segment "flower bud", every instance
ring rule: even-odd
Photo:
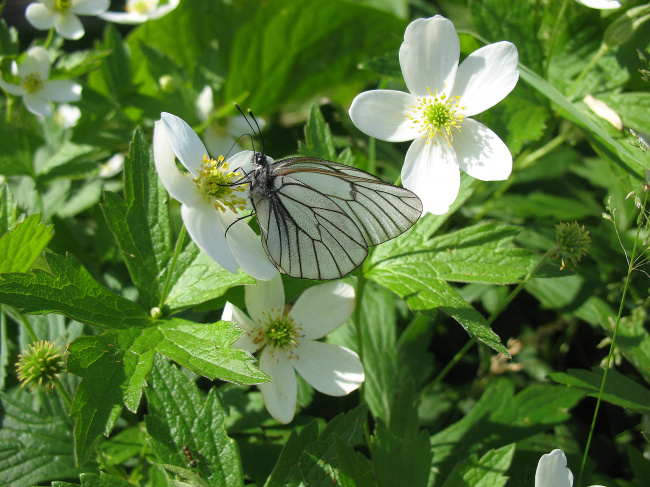
[[[647,20],[650,19],[650,4],[647,4],[632,8],[627,11],[612,23],[606,30],[604,35],[603,44],[608,48],[612,48],[620,45],[631,39],[638,27]]]
[[[170,75],[164,75],[159,78],[158,82],[161,90],[165,93],[171,94],[177,89],[178,85],[174,77]]]

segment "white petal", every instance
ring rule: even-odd
[[[175,155],[165,126],[161,121],[157,121],[154,126],[153,147],[154,161],[157,173],[163,184],[172,197],[182,203],[192,206],[196,206],[206,203],[192,179],[192,175],[179,173],[175,161]]]
[[[77,101],[81,98],[82,86],[69,80],[52,80],[54,81],[49,81],[44,84],[41,94],[44,98],[56,102],[68,102]]]
[[[410,23],[405,32],[404,41],[401,46],[399,54],[400,63],[405,81],[411,93],[418,96],[427,95],[429,87],[435,94],[436,89],[448,94],[452,87],[456,74],[460,52],[459,38],[451,21],[437,14],[436,16],[428,19],[418,19]]]
[[[482,112],[498,103],[513,90],[519,78],[519,72],[517,68],[518,60],[518,51],[514,44],[504,41],[485,46],[470,54],[459,67],[453,87],[452,96],[461,96],[460,102],[463,107],[462,113],[468,117]]]
[[[97,16],[106,21],[114,23],[129,25],[139,24],[147,21],[150,18],[146,15],[135,12],[118,12],[108,11],[104,13]]]
[[[556,449],[549,454],[545,454],[540,458],[535,475],[535,487],[572,487],[573,483],[573,476],[567,465],[566,456],[562,450]]]
[[[290,358],[291,362],[300,375],[317,390],[325,394],[333,396],[340,396],[345,395],[358,388],[363,382],[365,378],[363,366],[357,354],[349,349],[332,344],[303,339],[299,339],[294,355]]]
[[[579,3],[591,8],[600,9],[615,9],[621,7],[620,2],[613,0],[575,0]]]
[[[272,377],[273,382],[265,383],[259,385],[265,405],[271,416],[281,423],[286,424],[292,421],[295,414],[297,397],[297,383],[294,370],[284,352],[271,352],[270,347],[266,347],[261,353],[259,365],[260,369]]]
[[[186,169],[196,178],[198,178],[203,160],[203,156],[209,154],[196,132],[182,119],[169,113],[163,112],[161,115],[161,119],[167,130],[170,142],[177,157]]]
[[[214,107],[213,98],[213,92],[212,88],[207,84],[202,90],[197,99],[196,105],[201,121],[206,121],[208,118]]]
[[[107,11],[110,5],[110,0],[73,0],[73,2],[70,10],[74,13],[78,15],[82,15],[95,16],[103,13]]]
[[[45,80],[49,77],[51,65],[51,59],[47,50],[40,46],[36,46],[28,50],[22,63],[17,66],[18,74],[21,78],[35,74],[39,75],[40,79]]]
[[[254,159],[254,152],[249,150],[245,150],[237,153],[230,157],[227,160],[230,165],[230,170],[235,171],[241,172],[244,174],[248,174],[252,172],[255,168]],[[273,159],[267,156],[268,163],[271,164],[273,161]]]
[[[349,111],[350,116],[355,126],[365,133],[375,138],[392,142],[400,142],[414,139],[419,132],[408,117],[417,103],[416,97],[408,93],[391,90],[372,90],[357,95],[353,101]]]
[[[25,15],[27,19],[35,28],[43,30],[52,28],[56,24],[57,16],[58,16],[56,12],[41,3],[32,3],[25,9]]]
[[[230,347],[243,349],[251,353],[253,353],[261,347],[264,342],[260,340],[256,341],[255,340],[260,334],[260,326],[256,325],[246,314],[237,307],[228,302],[227,302],[224,308],[222,316],[222,321],[233,321],[237,323],[239,328],[241,328],[244,332]]]
[[[169,0],[167,3],[153,10],[148,16],[150,20],[154,20],[160,18],[165,15],[166,15],[173,10],[179,5],[180,0]]]
[[[221,155],[226,155],[235,145],[235,150],[239,150],[236,146],[233,138],[223,129],[220,131],[216,130],[214,124],[209,124],[203,134],[203,138],[206,147],[210,153],[217,157]]]
[[[2,79],[0,74],[0,87],[1,87],[9,93],[16,96],[23,96],[26,92],[24,88],[18,85],[7,83]]]
[[[438,215],[446,213],[456,198],[460,187],[460,173],[454,149],[446,145],[444,140],[436,142],[432,141],[428,143],[421,137],[413,142],[408,150],[402,172],[402,180],[403,186],[417,194],[423,203],[423,211]]]
[[[258,281],[255,286],[245,286],[245,292],[246,308],[253,321],[266,323],[270,312],[274,316],[284,313],[285,301],[285,296],[281,275],[277,274],[272,279],[265,281]]]
[[[46,100],[41,97],[34,94],[28,94],[23,95],[23,101],[28,110],[33,113],[40,116],[47,117],[52,116],[52,111],[49,105]]]
[[[232,254],[226,242],[225,231],[220,220],[216,214],[216,210],[207,204],[194,207],[184,204],[181,208],[181,214],[188,232],[195,243],[202,250],[213,260],[231,273],[236,274],[238,267],[238,262]]]
[[[352,315],[355,305],[355,290],[350,284],[334,281],[314,286],[306,290],[298,299],[289,314],[294,320],[298,324],[302,327],[301,334],[305,339],[318,339],[328,334],[340,326]]]
[[[244,220],[236,221],[240,217],[233,212],[229,211],[225,213],[219,213],[220,220],[225,232],[227,229],[226,240],[227,244],[232,254],[238,262],[238,266],[247,274],[256,279],[263,281],[267,281],[278,275],[278,271],[270,261],[263,248],[260,238]]]
[[[64,38],[75,40],[82,38],[85,32],[82,24],[78,17],[69,10],[59,14],[55,27],[56,32]]]
[[[460,168],[472,177],[485,181],[505,180],[511,175],[513,161],[511,153],[505,143],[491,130],[484,125],[472,119],[464,119],[460,132],[455,133],[453,145]]]

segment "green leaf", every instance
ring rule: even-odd
[[[32,215],[22,222],[17,225],[12,231],[3,235],[0,239],[0,273],[24,273],[31,269],[34,263],[51,239],[53,235],[53,227],[40,222],[40,214]]]
[[[59,478],[76,477],[83,469],[76,467],[73,453],[73,440],[69,420],[60,408],[52,408],[49,415],[34,411],[23,403],[11,398],[4,393],[0,393],[0,451],[0,483],[7,486],[26,487]]]
[[[466,458],[469,454],[495,448],[500,448],[511,443],[525,439],[566,421],[570,418],[569,410],[585,395],[582,391],[549,385],[530,386],[514,396],[514,385],[506,380],[501,379],[492,381],[477,403],[463,418],[445,429],[433,435],[430,439],[433,450],[433,464],[444,479],[451,472],[456,464]]]
[[[330,129],[317,105],[312,105],[308,122],[305,126],[305,144],[299,143],[299,151],[302,156],[314,157],[326,160],[337,161],[337,156]]]
[[[17,209],[12,192],[8,185],[4,184],[0,190],[0,236],[3,235],[12,229],[16,224]]]
[[[349,444],[356,444],[363,435],[363,426],[366,420],[367,408],[362,405],[346,414],[340,414],[330,421],[323,431],[319,434],[316,422],[309,423],[298,433],[294,430],[285,445],[276,465],[266,483],[264,487],[297,487],[301,485],[332,485],[333,481],[338,480],[338,464],[336,458],[335,437]]]
[[[173,314],[182,310],[221,296],[231,287],[248,284],[254,284],[255,280],[240,270],[237,274],[233,274],[217,264],[206,254],[199,249],[190,239],[186,239],[187,243],[177,258],[170,280],[172,284],[165,305],[165,311]]]
[[[370,447],[377,483],[380,487],[385,486],[406,485],[414,487],[426,487],[431,469],[432,452],[428,434],[426,430],[419,431],[417,407],[415,403],[415,393],[412,379],[407,381],[401,393],[396,395],[391,410],[391,416],[388,424],[380,419],[376,423],[374,435],[370,439]],[[403,467],[408,464],[408,468]]]
[[[503,2],[499,0],[476,0],[469,3],[472,23],[482,36],[491,41],[507,40],[516,45],[521,62],[529,66],[537,72],[541,74],[544,50],[537,37],[539,21],[538,16],[538,9],[532,8],[530,0],[516,0],[508,2]]]
[[[638,384],[610,367],[602,396],[603,400],[641,414],[650,414],[650,390]],[[581,369],[568,369],[567,373],[558,372],[549,375],[552,380],[570,387],[578,389],[593,397],[598,397],[604,372],[600,367],[592,367],[592,372]]]
[[[113,331],[97,336],[82,336],[69,345],[68,371],[84,378],[76,391],[70,415],[76,418],[75,429],[75,454],[80,464],[85,462],[103,435],[109,435],[125,404],[134,413],[139,405],[146,376],[152,368],[155,351],[152,345],[155,341],[157,331],[153,326],[144,330],[137,329]]]
[[[101,471],[100,474],[88,473],[84,473],[80,475],[80,485],[83,487],[132,487],[133,484],[119,478],[107,474]],[[53,482],[51,487],[75,487],[79,484],[72,484],[65,482]]]
[[[156,350],[196,373],[207,377],[213,380],[218,379],[239,384],[252,385],[270,381],[270,377],[255,367],[255,359],[249,354],[243,350],[231,347],[232,343],[240,337],[242,332],[231,323],[221,321],[211,324],[195,323],[175,318],[157,322],[161,337],[160,341],[156,345]]]
[[[133,88],[132,84],[129,54],[127,47],[118,31],[114,25],[110,24],[106,28],[103,42],[99,42],[96,48],[99,51],[108,51],[112,53],[103,59],[99,70],[90,74],[88,79],[90,87],[112,98],[118,98],[130,92]]]
[[[0,277],[0,302],[19,308],[21,312],[30,314],[61,313],[75,320],[103,328],[122,329],[132,327],[141,328],[152,325],[152,320],[145,310],[137,304],[107,290],[96,281],[73,255],[63,257],[56,254],[45,253],[45,258],[52,273],[36,270],[28,274],[5,274]]]
[[[521,63],[519,67],[521,78],[527,83],[562,109],[561,116],[574,123],[585,130],[586,135],[616,161],[620,162],[624,169],[632,174],[644,177],[641,168],[650,169],[650,163],[641,156],[640,151],[633,151],[625,140],[618,141],[614,139],[585,113],[580,110],[553,86]]]
[[[288,3],[280,0],[273,0],[249,11],[249,20],[238,28],[233,37],[229,71],[225,85],[225,100],[233,99],[243,92],[251,93],[247,101],[259,114],[271,111],[281,104],[311,96],[316,92],[325,91],[331,92],[336,87],[367,79],[368,73],[358,69],[358,64],[368,58],[390,51],[396,51],[401,43],[406,22],[384,12],[349,2],[333,0],[324,3],[307,0],[299,0]]]
[[[650,113],[650,93],[646,92],[627,92],[623,93],[612,93],[604,99],[610,107],[616,111],[620,116],[625,126],[631,127],[638,131],[642,131],[646,133],[650,132],[650,122],[648,119],[648,113]]]
[[[149,413],[146,417],[147,430],[151,436],[151,445],[156,455],[161,462],[187,468],[194,468],[211,486],[243,486],[243,476],[237,443],[227,436],[224,426],[227,415],[221,403],[215,388],[211,389],[206,399],[201,394],[194,381],[187,378],[173,365],[166,360],[158,357],[151,373],[147,390]],[[196,467],[191,467],[190,458],[196,461]],[[186,454],[182,448],[188,449]]]
[[[19,47],[18,32],[14,26],[8,28],[5,19],[0,19],[0,54],[4,56],[15,55],[19,54]]]
[[[102,208],[108,224],[116,239],[132,279],[146,308],[150,309],[161,304],[163,287],[173,252],[167,192],[155,173],[153,159],[141,130],[136,128],[131,145],[130,154],[125,160],[124,173],[124,200],[112,192],[105,192],[105,203]]]
[[[457,466],[446,480],[442,487],[501,487],[505,485],[508,479],[504,474],[508,471],[514,455],[516,445],[512,443],[496,450],[490,450],[479,459],[477,455],[473,454],[467,459]]]
[[[350,445],[335,435],[334,440],[336,451],[336,456],[339,466],[339,482],[342,487],[376,487],[377,485],[373,468],[372,463],[360,452],[355,451]]]
[[[642,306],[637,306],[629,316],[622,318],[618,328],[618,332],[616,340],[616,347],[622,351],[622,356],[631,363],[648,384],[650,385],[650,334],[646,328],[646,324],[648,319],[646,309]],[[613,319],[614,313],[605,303],[594,303],[598,308],[596,312],[600,312],[599,324],[610,337],[612,333],[612,323],[609,319]]]

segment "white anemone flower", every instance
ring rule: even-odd
[[[574,0],[577,2],[588,7],[596,9],[616,9],[621,7],[621,3],[615,0]]]
[[[240,139],[243,134],[250,133],[251,130],[245,117],[241,115],[237,115],[227,119],[225,123],[221,120],[213,120],[206,128],[203,134],[203,139],[208,150],[213,154],[223,154],[227,153],[233,149],[233,144]],[[200,93],[196,103],[197,112],[201,121],[204,122],[209,119],[214,109],[213,94],[212,88],[207,84]],[[266,124],[265,120],[256,117],[260,130],[263,130]],[[241,150],[241,146],[237,145],[234,150],[238,151]]]
[[[27,52],[23,61],[20,65],[14,61],[12,65],[12,74],[20,79],[19,85],[5,82],[0,73],[0,86],[12,95],[21,96],[25,105],[29,111],[39,116],[46,117],[52,116],[52,110],[47,101],[60,102],[69,102],[78,101],[81,97],[82,86],[69,80],[56,80],[48,81],[52,63],[48,51],[41,46],[31,47]]]
[[[125,12],[120,12],[108,11],[98,16],[103,19],[110,22],[122,24],[139,24],[150,20],[154,20],[163,17],[176,8],[179,4],[180,0],[171,0],[161,5],[159,0],[127,0],[125,7]]]
[[[232,273],[237,273],[238,267],[255,279],[268,280],[277,275],[277,271],[264,252],[260,239],[245,221],[235,222],[239,217],[237,211],[247,209],[247,187],[243,185],[234,185],[243,174],[239,172],[233,172],[230,168],[252,170],[252,159],[249,152],[237,154],[225,162],[222,156],[215,160],[210,158],[204,145],[191,127],[180,118],[168,113],[161,113],[161,119],[155,123],[153,146],[155,167],[161,180],[172,197],[182,203],[181,210],[183,221],[193,241],[217,263]],[[175,157],[179,160],[189,173],[182,173],[176,168]]]
[[[81,116],[81,111],[78,106],[70,105],[66,103],[58,106],[54,115],[56,123],[60,126],[65,129],[71,128],[76,126]]]
[[[573,475],[567,464],[567,460],[564,452],[560,449],[554,449],[551,453],[543,455],[539,461],[535,476],[535,487],[573,487]],[[590,487],[605,487],[598,485],[594,485]]]
[[[289,311],[285,311],[285,296],[281,278],[278,274],[274,279],[245,287],[245,299],[248,316],[230,302],[225,305],[222,320],[237,322],[245,332],[232,346],[253,353],[261,349],[258,366],[274,380],[259,386],[268,412],[283,425],[291,422],[295,414],[297,399],[297,388],[296,371],[318,391],[331,396],[343,396],[357,389],[365,379],[363,366],[356,352],[337,345],[316,341],[342,325],[352,314],[355,304],[354,287],[342,282],[329,282],[311,287],[302,294]]]
[[[350,109],[351,119],[358,128],[372,137],[393,142],[414,140],[407,153],[401,175],[404,187],[416,193],[422,201],[425,212],[444,215],[457,197],[460,186],[460,168],[474,178],[486,181],[508,179],[512,169],[512,155],[503,141],[484,125],[468,117],[478,114],[498,103],[514,88],[519,78],[517,49],[512,43],[504,41],[488,45],[474,52],[459,66],[460,45],[458,36],[451,21],[438,15],[432,18],[414,20],[406,29],[399,56],[403,76],[410,93],[391,90],[374,90],[362,93],[355,98]]]
[[[41,0],[30,4],[26,9],[25,14],[27,19],[35,28],[43,30],[54,28],[58,34],[67,39],[77,40],[84,36],[85,30],[77,15],[88,16],[96,16],[102,14],[109,8],[110,0]]]

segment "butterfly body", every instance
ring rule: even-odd
[[[310,157],[293,157],[274,162],[262,152],[255,152],[253,156],[254,169],[247,175],[250,186],[250,198],[260,229],[263,247],[272,263],[282,272],[292,277],[323,280],[341,278],[356,268],[367,258],[368,246],[377,245],[404,232],[416,222],[422,211],[422,204],[416,195],[405,189],[384,182],[370,173],[342,164]]]

